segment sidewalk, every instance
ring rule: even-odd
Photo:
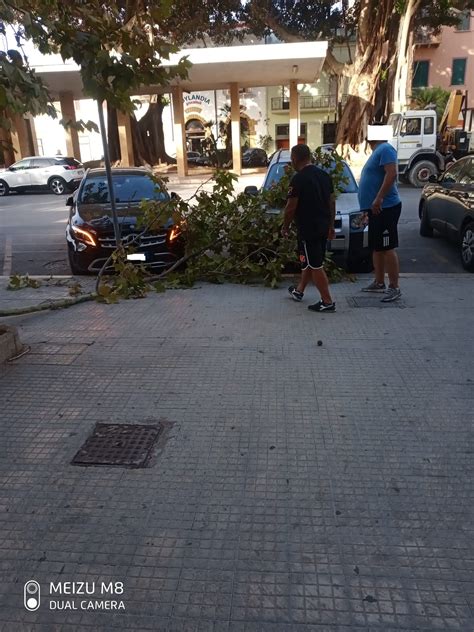
[[[1,433],[0,630],[5,631],[148,630],[174,632],[237,632],[470,631],[474,629],[473,410],[472,316],[474,312],[474,276],[458,274],[402,278],[403,302],[381,306],[379,298],[359,293],[367,278],[333,286],[338,313],[317,315],[289,299],[284,286],[277,291],[254,286],[208,285],[107,305],[90,302],[62,310],[4,319],[17,327],[31,352],[0,368]],[[75,467],[71,461],[97,423],[163,424],[164,430],[147,468]],[[32,613],[24,608],[24,583],[35,579],[41,586],[41,606]],[[106,609],[103,599],[123,602],[124,610]],[[114,594],[100,592],[102,583],[117,582]],[[59,582],[77,582],[57,593]],[[80,596],[87,587],[93,595]]]

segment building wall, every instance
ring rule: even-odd
[[[470,27],[468,31],[459,31],[452,27],[443,27],[439,36],[434,36],[433,42],[439,41],[439,45],[417,45],[415,49],[414,61],[429,61],[428,87],[439,86],[450,91],[458,89],[468,90],[468,107],[474,107],[474,13],[471,13],[470,22]],[[465,83],[462,85],[452,85],[452,65],[453,59],[466,58]]]
[[[334,126],[336,121],[337,103],[344,103],[344,97],[348,89],[348,79],[344,78],[338,86],[336,79],[323,72],[316,82],[312,84],[302,84],[298,85],[300,105],[300,122],[304,127],[305,135],[300,135],[300,141],[304,142],[314,149],[329,139],[324,137],[324,131],[330,132],[329,126]],[[276,86],[267,89],[268,133],[273,137],[273,150],[278,148],[288,146],[283,134],[276,134],[280,126],[287,125],[289,121],[289,110],[279,108],[280,101],[289,102],[289,86]],[[346,46],[336,46],[333,51],[334,56],[341,62],[347,62],[349,58],[349,53]],[[351,56],[354,52],[354,47],[351,45]]]

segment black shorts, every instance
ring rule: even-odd
[[[326,249],[327,237],[322,237],[309,240],[298,239],[298,246],[299,258],[302,270],[306,270],[308,267],[312,269],[319,269],[323,267]]]
[[[391,207],[383,208],[380,214],[374,215],[371,209],[367,211],[369,219],[368,230],[368,245],[370,250],[375,251],[387,251],[398,247],[398,222],[400,217],[402,205],[400,203]]]

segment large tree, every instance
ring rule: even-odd
[[[250,0],[247,6],[252,28],[262,33],[271,29],[282,41],[298,41],[323,37],[329,40],[329,50],[324,67],[325,71],[338,77],[349,76],[348,98],[338,125],[337,143],[356,146],[361,142],[368,122],[373,119],[383,120],[391,110],[397,110],[410,101],[407,94],[413,57],[414,34],[420,25],[424,25],[436,33],[442,25],[455,25],[459,19],[459,11],[474,7],[474,0],[368,0],[356,0],[350,8],[348,1],[318,0],[303,2],[295,0]],[[355,33],[355,55],[346,63],[339,62],[334,56],[332,50],[335,43],[346,42],[349,46],[349,38]]]

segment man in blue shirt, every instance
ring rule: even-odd
[[[398,175],[396,150],[386,141],[392,134],[392,126],[380,125],[369,125],[367,137],[372,153],[362,171],[359,186],[359,202],[361,210],[367,212],[369,220],[369,247],[372,251],[375,274],[375,280],[362,291],[369,292],[378,292],[386,294],[381,302],[390,302],[398,299],[401,295],[399,284],[399,260],[395,249],[398,247],[398,223],[401,211],[401,201],[396,184]],[[387,290],[385,283],[385,272],[388,276],[389,285]]]

